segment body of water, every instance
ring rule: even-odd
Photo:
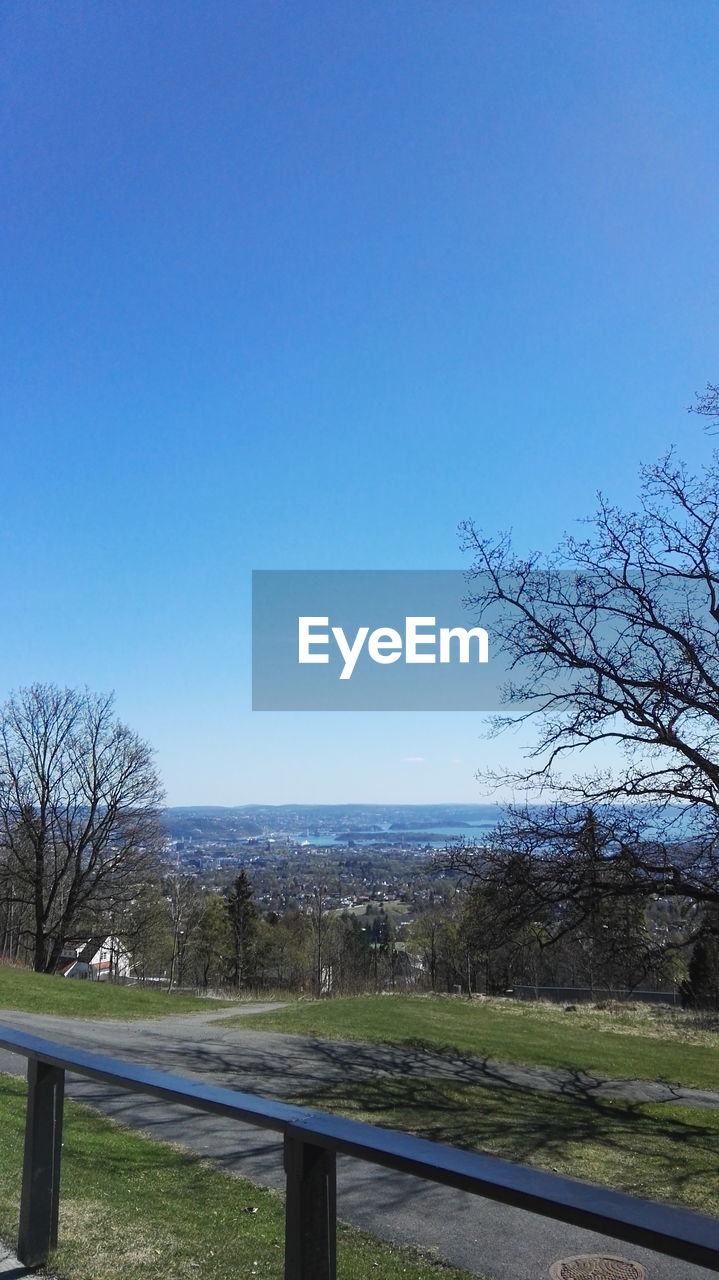
[[[421,847],[428,845],[434,848],[443,848],[448,844],[460,842],[481,844],[486,842],[488,834],[494,828],[495,822],[485,822],[475,826],[443,830],[434,828],[426,833],[416,830],[403,832],[390,830],[352,834],[345,832],[332,835],[309,835],[301,841],[303,846],[325,848],[339,845],[347,846],[351,840],[356,847],[375,844],[412,844]]]

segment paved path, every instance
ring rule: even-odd
[[[469,1082],[544,1089],[595,1097],[610,1095],[713,1107],[719,1106],[717,1094],[634,1082],[608,1081],[581,1073],[514,1067],[457,1056],[447,1057],[401,1048],[312,1039],[225,1025],[233,1011],[173,1017],[145,1022],[86,1021],[0,1011],[0,1023],[80,1047],[197,1079],[279,1098],[292,1097],[338,1079],[375,1077],[387,1072],[448,1078]],[[470,1272],[500,1280],[544,1280],[550,1264],[560,1258],[583,1253],[623,1254],[645,1264],[650,1280],[708,1280],[717,1274],[534,1215],[343,1157],[338,1161],[338,1211],[342,1218],[385,1238],[412,1243]],[[68,1092],[126,1124],[164,1140],[177,1142],[256,1182],[283,1187],[281,1147],[267,1132],[86,1081],[70,1079]],[[25,1070],[14,1055],[0,1053],[0,1070]],[[257,1012],[273,1006],[243,1006],[234,1012]]]
[[[36,1272],[28,1269],[18,1262],[16,1255],[0,1241],[0,1280],[23,1280],[24,1277],[30,1277],[36,1275]],[[44,1275],[42,1280],[49,1280]]]

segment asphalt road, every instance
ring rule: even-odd
[[[0,1011],[0,1022],[54,1040],[211,1083],[280,1098],[290,1098],[334,1080],[393,1072],[447,1076],[462,1080],[605,1096],[609,1093],[641,1099],[681,1101],[683,1105],[718,1106],[719,1096],[703,1091],[683,1091],[637,1082],[608,1082],[581,1073],[510,1067],[461,1057],[446,1058],[397,1048],[328,1041],[225,1026],[226,1013],[189,1015],[143,1022],[101,1022]],[[413,1244],[450,1263],[493,1280],[545,1280],[552,1261],[579,1254],[617,1254],[645,1264],[650,1280],[709,1280],[717,1274],[545,1218],[343,1157],[338,1160],[338,1216],[383,1238]],[[67,1092],[127,1125],[159,1139],[178,1143],[257,1183],[283,1188],[281,1144],[265,1131],[70,1077]],[[0,1051],[0,1070],[24,1072],[24,1060]],[[256,1012],[273,1006],[257,1006],[236,1011]]]

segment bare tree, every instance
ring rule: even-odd
[[[689,411],[711,419],[706,429],[712,434],[719,423],[719,385],[707,383],[705,391],[697,394],[695,404],[688,409]]]
[[[311,890],[310,914],[314,940],[314,981],[315,993],[318,997],[331,988],[332,982],[331,970],[327,962],[327,944],[330,925],[330,899],[327,884],[317,883]]]
[[[172,947],[169,971],[168,992],[172,991],[174,985],[182,985],[184,979],[185,961],[189,939],[199,920],[202,908],[201,892],[195,875],[181,873],[178,859],[166,885],[169,891],[169,908],[172,930]]]
[[[591,535],[583,539],[567,537],[553,556],[517,557],[507,538],[483,539],[471,523],[464,526],[465,545],[473,554],[471,603],[482,614],[492,609],[493,636],[513,670],[506,691],[507,714],[495,719],[494,732],[533,721],[538,738],[525,770],[480,775],[492,784],[508,784],[538,802],[549,794],[562,802],[549,823],[535,806],[516,810],[498,843],[498,853],[521,852],[517,884],[533,865],[533,883],[544,865],[546,891],[552,875],[564,883],[571,867],[581,867],[583,887],[595,893],[655,893],[661,896],[683,896],[708,903],[719,901],[719,455],[696,477],[670,454],[643,471],[639,509],[625,513],[600,497]],[[616,806],[602,842],[603,857],[589,866],[566,856],[590,808]],[[592,747],[613,743],[619,765],[568,774],[566,763],[590,757]]]
[[[643,827],[643,817],[628,806],[600,807],[596,812],[557,803],[538,806],[508,807],[487,848],[457,847],[437,856],[440,863],[463,873],[471,886],[467,914],[476,926],[483,921],[486,947],[513,951],[513,967],[524,968],[532,955],[568,942],[581,954],[585,985],[636,987],[650,972],[658,978],[668,972],[668,954],[704,932],[704,918],[692,905],[697,899],[684,879],[684,892],[673,878],[667,887],[672,864],[687,858],[676,841],[661,843]],[[652,894],[663,897],[678,896],[685,909],[682,929],[671,939],[650,929],[647,908]]]
[[[77,923],[97,909],[106,915],[108,902],[129,901],[139,894],[163,841],[158,814],[162,791],[149,746],[114,717],[112,698],[38,683],[11,696],[0,712],[0,876],[23,909],[23,936],[37,971],[52,972]]]

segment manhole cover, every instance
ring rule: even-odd
[[[549,1274],[552,1280],[646,1280],[648,1273],[642,1265],[624,1258],[606,1255],[581,1255],[558,1261],[551,1265]]]

